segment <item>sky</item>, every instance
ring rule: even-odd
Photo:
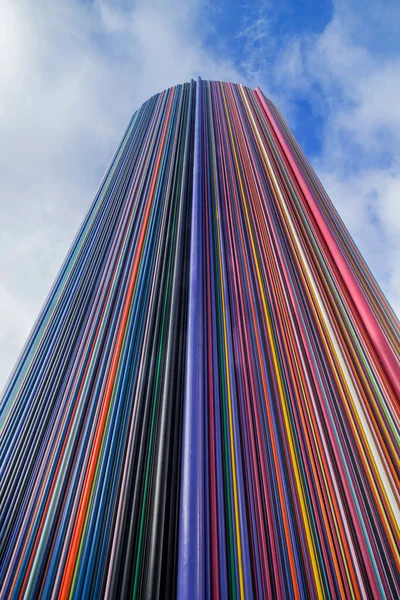
[[[400,4],[399,0],[289,0],[169,0],[0,0],[0,390],[3,388],[83,218],[94,197],[103,174],[133,112],[152,94],[197,76],[258,86],[279,106],[393,308],[400,315],[400,25]]]

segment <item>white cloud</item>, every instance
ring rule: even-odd
[[[400,201],[400,165],[398,161],[400,146],[400,55],[393,48],[384,52],[384,37],[377,41],[375,27],[385,32],[389,39],[396,21],[390,22],[398,10],[398,3],[383,2],[379,19],[374,21],[364,17],[364,8],[356,2],[344,2],[337,0],[333,17],[320,35],[288,37],[283,53],[276,60],[274,73],[275,85],[279,91],[285,85],[289,119],[295,129],[293,105],[299,93],[311,102],[314,112],[322,117],[322,148],[320,154],[312,159],[317,173],[370,267],[396,312],[400,315],[400,212],[398,208]]]
[[[4,384],[77,229],[92,200],[106,166],[133,111],[148,97],[164,88],[197,76],[245,82],[273,91],[273,98],[296,130],[294,105],[299,94],[311,100],[315,114],[323,116],[321,155],[313,157],[315,169],[395,309],[400,313],[400,212],[397,208],[400,190],[399,148],[400,144],[400,83],[397,25],[400,5],[397,1],[376,2],[367,12],[362,1],[336,0],[334,16],[321,35],[274,38],[276,6],[268,1],[249,13],[239,42],[243,50],[238,58],[211,51],[205,44],[207,27],[218,27],[204,18],[203,4],[195,0],[96,0],[92,3],[60,0],[1,0],[0,39],[0,388]]]
[[[200,29],[197,24],[198,10],[196,2],[137,2],[133,5],[102,0],[91,4],[75,1],[45,0],[41,2],[2,0],[0,24],[0,177],[1,185],[0,208],[0,389],[3,386],[45,298],[77,229],[95,194],[97,186],[132,113],[151,95],[165,88],[201,74],[205,78],[240,79],[231,61],[213,57],[203,47]]]

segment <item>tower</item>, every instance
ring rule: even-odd
[[[3,483],[0,543],[1,595],[6,597],[117,598],[343,597],[399,597],[399,504],[398,453],[400,378],[398,321],[277,108],[260,91],[233,84],[198,80],[168,89],[148,100],[133,116],[1,398],[1,466]]]

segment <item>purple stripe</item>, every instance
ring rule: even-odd
[[[202,163],[202,138],[201,134],[202,116],[202,82],[198,77],[196,89],[193,188],[190,259],[190,277],[186,358],[187,365],[185,387],[182,460],[179,554],[178,561],[178,598],[184,600],[188,598],[196,599],[205,598],[205,580],[204,519],[205,515],[204,496],[204,398],[205,392],[204,369],[204,342],[203,251]]]

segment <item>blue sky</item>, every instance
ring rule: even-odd
[[[79,225],[92,200],[102,176],[132,112],[151,94],[201,74],[203,78],[231,80],[262,88],[280,107],[396,312],[400,312],[400,56],[400,2],[396,0],[283,0],[279,2],[243,0],[133,0],[1,0],[0,5],[0,228],[0,388],[4,385]]]

